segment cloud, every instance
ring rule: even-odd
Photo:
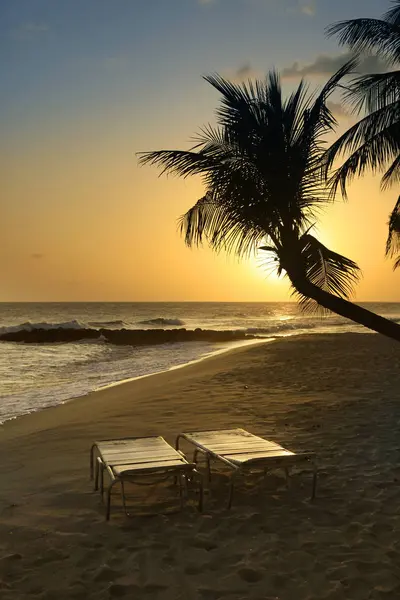
[[[246,62],[236,70],[234,76],[234,80],[240,81],[247,80],[253,78],[254,78],[258,75],[251,65],[250,62]]]
[[[30,40],[42,35],[49,31],[49,27],[46,23],[32,22],[26,22],[11,31],[11,38],[18,40]]]
[[[332,111],[333,115],[337,118],[349,118],[352,116],[343,108],[342,104],[331,101],[327,101],[327,107]]]
[[[312,1],[307,3],[300,6],[300,12],[308,16],[314,16],[316,13],[316,5],[315,1]]]
[[[40,253],[33,253],[30,255],[32,259],[39,260],[43,258],[44,258],[44,254]]]
[[[317,56],[314,62],[303,65],[296,61],[289,67],[284,68],[282,72],[282,77],[288,79],[309,76],[329,76],[333,74],[349,60],[354,56],[349,52],[334,56],[326,55]],[[385,63],[376,56],[364,56],[360,61],[356,69],[358,73],[362,74],[383,72],[387,69]]]

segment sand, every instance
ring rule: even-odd
[[[289,338],[260,346],[236,350],[187,367],[106,389],[58,407],[6,423],[0,430],[0,599],[105,599],[117,597],[163,600],[231,600],[394,599],[400,597],[400,345],[374,334],[343,334]],[[88,450],[93,439],[139,435],[163,434],[171,443],[178,431],[241,426],[298,451],[314,450],[319,458],[319,489],[316,503],[309,503],[310,476],[301,470],[294,472],[290,491],[279,471],[268,476],[266,480],[250,479],[239,487],[232,512],[225,509],[227,477],[223,469],[214,475],[203,515],[196,513],[194,493],[185,511],[157,514],[161,507],[168,512],[177,507],[175,487],[166,485],[133,491],[131,501],[138,515],[131,520],[116,508],[109,523],[105,522],[103,508],[88,479]],[[153,511],[154,516],[139,516]]]

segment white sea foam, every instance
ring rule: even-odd
[[[173,318],[168,318],[158,317],[153,319],[145,320],[140,322],[141,325],[148,325],[152,326],[156,325],[167,326],[182,326],[186,324],[181,319]]]
[[[10,333],[22,331],[31,331],[41,329],[45,330],[62,329],[71,329],[78,330],[86,327],[74,319],[72,321],[57,323],[45,322],[41,322],[33,323],[29,321],[21,324],[8,326],[0,327],[0,334]]]

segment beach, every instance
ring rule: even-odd
[[[101,390],[62,405],[6,422],[0,429],[0,595],[2,599],[129,598],[231,600],[393,599],[400,597],[400,393],[400,345],[376,334],[335,334],[294,336],[251,347],[238,349],[180,368]],[[89,450],[93,440],[133,436],[162,435],[171,443],[180,431],[242,427],[299,452],[314,451],[318,456],[319,478],[317,500],[310,503],[311,475],[300,469],[294,471],[289,491],[281,472],[272,473],[264,480],[248,480],[239,485],[232,510],[226,511],[227,471],[218,469],[211,482],[211,493],[206,493],[204,514],[197,513],[194,493],[184,511],[160,513],[156,507],[177,507],[176,490],[169,484],[131,491],[137,516],[129,520],[117,506],[106,523],[104,510],[89,478]]]

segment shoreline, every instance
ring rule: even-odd
[[[6,423],[43,412],[51,409],[55,409],[70,402],[79,400],[84,398],[91,394],[114,387],[157,375],[184,368],[193,364],[196,364],[222,354],[228,353],[236,350],[243,349],[265,343],[274,341],[274,338],[244,340],[241,342],[232,342],[230,345],[208,353],[190,361],[171,366],[169,368],[119,380],[93,388],[85,393],[76,396],[72,396],[54,405],[47,406],[0,421],[0,433],[2,428]]]
[[[86,404],[101,398],[108,392],[124,388],[124,390],[134,389],[135,384],[145,384],[147,382],[153,382],[157,386],[164,383],[164,378],[168,384],[174,379],[174,374],[185,371],[189,371],[189,376],[204,364],[210,364],[221,359],[226,356],[245,352],[255,347],[262,346],[268,342],[276,341],[269,338],[264,340],[253,340],[247,343],[238,345],[232,348],[224,348],[198,359],[172,367],[166,370],[151,373],[103,386],[93,390],[83,395],[71,398],[57,405],[47,407],[40,410],[21,415],[12,419],[9,419],[0,424],[0,441],[2,438],[2,433],[8,432],[8,430],[16,428],[23,422],[41,425],[40,420],[46,422],[52,419],[53,415],[56,416],[58,411],[70,412],[69,408],[76,405]],[[46,419],[44,415],[50,415]]]
[[[165,383],[168,385],[174,382],[174,373],[177,381],[206,372],[208,366],[213,367],[215,362],[218,369],[218,361],[223,361],[224,357],[229,357],[241,353],[245,354],[255,348],[264,346],[268,342],[276,342],[269,347],[304,341],[320,340],[345,336],[370,336],[369,332],[355,333],[336,333],[317,334],[311,333],[283,336],[261,340],[253,340],[247,344],[243,344],[227,349],[223,349],[190,362],[179,365],[166,370],[148,374],[97,388],[83,395],[71,398],[59,404],[21,415],[12,419],[7,420],[0,424],[0,440],[10,433],[12,435],[13,430],[22,432],[26,429],[30,431],[42,426],[47,427],[56,420],[58,414],[60,419],[71,417],[73,412],[81,407],[85,412],[90,409],[91,404],[108,402],[109,396],[112,401],[120,396],[117,391],[121,389],[121,395],[127,395],[130,391],[135,392],[136,386],[140,394],[147,386],[150,390],[153,387],[157,388]]]
[[[319,331],[311,332],[292,333],[261,338],[262,337],[234,342],[226,342],[227,345],[217,350],[206,353],[198,358],[163,369],[140,375],[126,378],[95,387],[82,394],[74,395],[64,399],[57,404],[46,406],[0,421],[0,432],[6,423],[25,418],[49,410],[54,409],[74,401],[82,399],[92,394],[103,390],[133,382],[142,379],[183,368],[223,354],[232,352],[236,350],[244,349],[263,344],[282,341],[292,338],[299,338],[311,336],[340,335],[348,334],[353,335],[366,334],[370,334],[375,332],[362,331],[358,332],[336,331],[323,332]]]

